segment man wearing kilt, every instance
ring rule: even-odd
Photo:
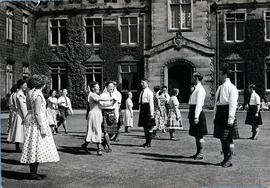
[[[256,140],[258,139],[259,129],[259,125],[262,125],[262,120],[260,110],[260,97],[255,91],[256,87],[254,84],[250,84],[248,89],[251,95],[250,94],[250,98],[248,106],[247,114],[245,122],[245,124],[248,124],[252,126],[252,136],[250,139]]]
[[[151,142],[152,138],[153,128],[155,124],[154,119],[154,97],[153,92],[149,89],[148,85],[148,81],[145,79],[144,78],[141,82],[142,90],[140,94],[139,101],[140,109],[138,126],[144,128],[145,138],[146,142],[141,146],[144,147],[151,147]]]
[[[222,167],[226,168],[232,166],[232,157],[234,149],[234,145],[233,140],[234,136],[237,132],[236,131],[236,126],[235,121],[236,123],[235,115],[237,107],[238,93],[237,89],[231,82],[228,76],[231,72],[228,64],[224,64],[221,70],[220,74],[220,78],[223,84],[219,86],[216,94],[215,106],[214,113],[215,111],[214,126],[214,137],[220,139],[222,147],[222,151],[224,156],[224,160],[220,163]]]
[[[192,93],[190,97],[189,104],[190,104],[189,115],[189,122],[190,124],[189,135],[194,136],[195,138],[197,150],[196,154],[193,156],[194,160],[202,160],[203,158],[203,152],[204,142],[205,142],[203,138],[204,135],[208,134],[206,120],[205,115],[202,109],[203,107],[206,94],[205,90],[202,85],[201,82],[203,78],[200,73],[194,73],[193,77],[196,81],[196,84],[195,89]]]

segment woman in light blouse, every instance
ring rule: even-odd
[[[256,87],[254,84],[250,84],[248,88],[250,94],[250,99],[248,105],[247,115],[246,117],[245,124],[248,124],[252,126],[252,137],[251,135],[250,139],[257,140],[258,139],[259,129],[259,125],[262,125],[262,120],[260,110],[260,97],[255,91]]]

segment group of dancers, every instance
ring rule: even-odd
[[[67,96],[67,90],[63,89],[62,96],[57,99],[55,97],[55,91],[50,92],[50,97],[46,100],[42,91],[45,87],[47,82],[47,77],[43,75],[32,75],[28,81],[20,80],[17,83],[17,88],[12,88],[10,99],[10,111],[7,140],[16,144],[16,151],[22,152],[21,163],[29,164],[30,168],[30,179],[41,179],[42,177],[36,173],[39,163],[59,161],[59,156],[54,142],[52,130],[49,125],[55,125],[55,130],[63,123],[66,133],[66,119],[68,115],[73,113],[70,100]],[[101,144],[107,153],[112,152],[110,141],[118,141],[119,130],[123,123],[125,126],[125,132],[128,132],[128,128],[133,126],[133,110],[132,93],[128,91],[128,97],[125,102],[126,108],[123,117],[121,114],[121,107],[122,95],[117,89],[117,82],[112,81],[108,81],[102,93],[100,91],[99,83],[94,81],[89,85],[88,106],[86,115],[87,123],[87,128],[85,141],[80,147],[86,152],[88,152],[87,145],[94,142],[97,146],[97,155],[102,155]],[[142,90],[139,97],[139,119],[138,126],[144,128],[145,142],[141,147],[151,147],[152,138],[155,137],[158,130],[165,132],[169,131],[171,141],[175,140],[174,131],[183,129],[183,125],[177,97],[180,91],[176,88],[172,89],[171,97],[167,92],[167,87],[154,86],[154,94],[148,86],[148,81],[144,78],[141,82]],[[218,87],[215,98],[214,115],[214,137],[220,139],[224,160],[219,164],[226,168],[232,166],[232,158],[234,150],[234,144],[233,140],[239,138],[239,135],[235,115],[237,107],[238,93],[237,89],[231,82],[229,78],[231,71],[229,65],[225,64],[222,68],[220,74],[220,79],[223,83]],[[191,87],[191,95],[189,101],[190,106],[188,115],[190,127],[189,135],[194,136],[197,150],[194,156],[194,160],[203,160],[204,156],[204,136],[208,134],[206,119],[203,109],[206,93],[202,83],[203,77],[200,73],[196,72],[193,76],[194,83]],[[260,111],[260,96],[255,92],[256,86],[252,83],[249,87],[250,97],[247,115],[245,123],[252,125],[252,135],[251,139],[258,140],[259,127],[262,123]],[[58,121],[56,119],[56,110],[60,110]],[[23,142],[23,147],[22,151],[18,145]]]

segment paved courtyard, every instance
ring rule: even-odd
[[[81,150],[80,146],[83,142],[86,129],[86,122],[84,114],[73,115],[69,120],[69,135],[62,132],[54,137],[60,156],[60,162],[53,164],[41,164],[38,171],[42,174],[47,174],[47,178],[43,180],[37,181],[27,179],[27,174],[29,170],[28,166],[19,163],[20,154],[14,153],[14,145],[6,143],[6,128],[7,120],[1,120],[1,134],[2,184],[3,188],[60,188],[107,187],[118,188],[125,187],[129,188],[136,187],[162,187],[160,188],[176,187],[180,188],[189,187],[226,186],[265,187],[270,186],[270,112],[263,112],[262,116],[264,124],[261,128],[260,136],[259,140],[254,141],[247,139],[250,135],[250,127],[244,124],[245,113],[237,113],[238,123],[241,139],[235,141],[236,147],[236,153],[233,159],[234,163],[232,168],[225,169],[216,165],[222,160],[221,149],[219,141],[212,136],[213,130],[213,122],[212,112],[206,112],[208,123],[209,135],[205,137],[206,143],[205,151],[206,156],[204,161],[195,161],[188,157],[194,154],[195,150],[194,139],[188,135],[188,128],[187,113],[183,111],[182,115],[184,119],[184,130],[177,132],[178,141],[170,141],[168,133],[158,133],[158,137],[152,142],[152,147],[146,149],[138,146],[144,142],[142,129],[135,126],[130,133],[122,133],[120,137],[120,142],[116,143],[112,143],[112,153],[103,153],[103,156],[97,156],[94,143],[89,145],[90,155]],[[137,125],[137,113],[135,125]]]

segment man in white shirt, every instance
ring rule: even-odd
[[[154,119],[154,97],[153,92],[149,89],[148,85],[148,81],[145,79],[144,78],[141,82],[142,90],[140,94],[139,101],[140,109],[138,126],[144,128],[145,137],[146,141],[142,146],[143,147],[151,147],[151,142],[152,138],[153,128],[155,124]]]
[[[189,115],[189,122],[190,124],[189,135],[194,136],[195,138],[197,150],[196,154],[193,156],[194,160],[202,160],[203,158],[203,152],[204,142],[203,136],[208,134],[207,127],[206,119],[203,110],[204,103],[206,94],[205,90],[202,85],[201,82],[203,78],[200,73],[194,73],[193,77],[196,82],[196,84],[195,88],[190,97],[189,104],[190,104]]]
[[[56,132],[58,132],[58,129],[61,125],[62,123],[66,134],[67,134],[67,130],[66,126],[67,126],[66,120],[68,116],[68,115],[72,115],[73,113],[71,102],[69,98],[70,97],[67,97],[68,92],[67,89],[63,89],[62,94],[62,96],[58,98],[58,108],[60,112],[60,119],[57,125]]]
[[[232,84],[228,76],[231,72],[229,65],[225,64],[222,68],[220,73],[221,79],[223,83],[218,89],[216,93],[215,107],[214,112],[215,112],[214,127],[214,137],[220,139],[222,145],[222,149],[224,156],[224,160],[220,163],[222,167],[226,168],[232,166],[232,158],[234,147],[233,139],[235,139],[240,136],[235,134],[239,133],[236,128],[235,118],[236,108],[237,110],[238,91],[236,87]]]
[[[260,101],[260,97],[255,91],[256,87],[254,84],[250,84],[248,88],[250,94],[250,99],[248,105],[247,115],[246,117],[245,124],[248,124],[252,126],[252,137],[251,135],[250,139],[257,140],[258,139],[259,129],[259,125],[262,125],[262,120],[260,110],[260,106],[261,102]]]

